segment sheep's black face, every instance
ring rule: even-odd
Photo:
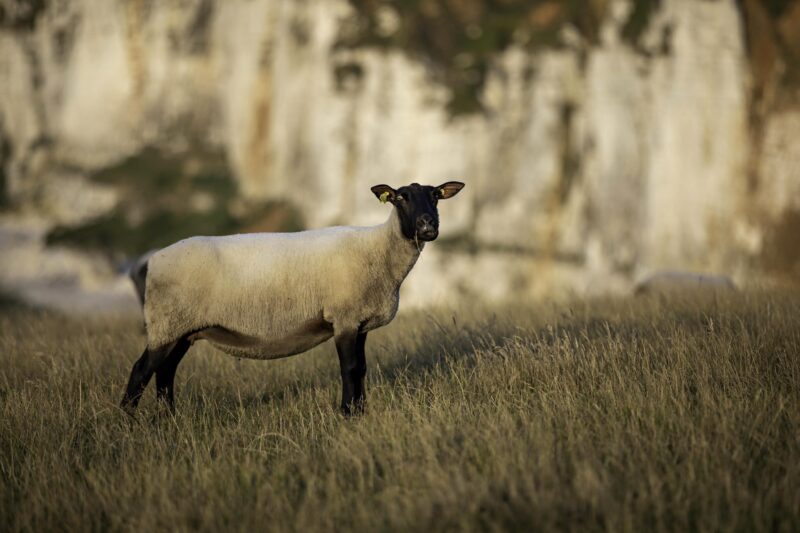
[[[439,218],[437,204],[439,200],[450,198],[459,192],[465,185],[460,182],[448,182],[437,187],[422,185],[415,183],[395,190],[387,185],[379,185],[372,187],[372,192],[383,202],[391,202],[397,210],[400,220],[402,231],[405,237],[410,240],[433,241],[438,237],[439,229]]]
[[[438,200],[436,189],[430,186],[424,186],[414,183],[410,185],[402,187],[396,190],[392,201],[398,212],[404,236],[409,239],[417,238],[422,241],[432,241],[438,237],[439,218],[437,206]]]

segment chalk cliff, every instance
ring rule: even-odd
[[[368,191],[371,184],[463,180],[469,185],[455,201],[441,204],[443,240],[429,247],[408,283],[404,298],[422,304],[472,294],[486,299],[626,290],[641,274],[663,268],[724,273],[743,283],[765,280],[796,280],[800,274],[800,113],[796,88],[783,82],[800,28],[800,6],[772,15],[757,2],[662,0],[634,44],[622,34],[635,6],[625,1],[607,2],[593,41],[566,25],[560,29],[558,46],[532,48],[513,43],[496,53],[480,88],[480,111],[454,115],[448,107],[449,89],[434,74],[436,66],[398,47],[339,46],[343,30],[358,17],[350,3],[332,0],[188,0],[177,2],[88,0],[25,2],[0,2],[0,174],[4,259],[0,259],[5,285],[18,289],[43,278],[51,288],[61,263],[78,287],[96,286],[98,276],[113,279],[111,267],[78,268],[80,253],[43,245],[43,236],[54,226],[76,226],[109,214],[126,201],[127,189],[92,176],[155,147],[191,163],[195,153],[219,153],[246,202],[281,200],[301,213],[305,226],[378,223],[387,213]],[[206,197],[188,196],[201,210]],[[90,253],[86,261],[109,262]],[[235,198],[223,207],[236,212]],[[386,25],[397,25],[389,10]]]

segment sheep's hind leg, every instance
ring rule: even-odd
[[[156,387],[157,399],[164,401],[171,413],[175,411],[174,392],[174,382],[176,370],[182,359],[191,345],[190,341],[186,337],[182,337],[175,345],[166,358],[156,370]]]
[[[174,343],[154,350],[146,349],[142,355],[133,366],[131,373],[121,405],[124,410],[130,414],[134,412],[146,387],[155,371],[161,364],[174,347]]]
[[[342,396],[341,411],[346,416],[363,413],[365,401],[364,392],[364,377],[366,373],[366,364],[364,348],[366,333],[359,333],[355,331],[348,331],[335,335],[335,341],[340,363],[342,382]]]

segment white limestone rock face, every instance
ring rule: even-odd
[[[730,238],[728,227],[738,215],[745,196],[745,171],[749,155],[747,123],[747,74],[740,15],[734,1],[706,2],[677,1],[666,3],[661,22],[673,28],[669,56],[653,63],[649,89],[653,100],[646,133],[648,143],[646,207],[643,235],[645,264],[651,267],[686,268],[705,268],[717,271],[730,268],[731,254],[735,255],[736,243]]]
[[[41,214],[47,217],[48,222],[63,225],[75,225],[105,214],[112,209],[117,203],[119,196],[117,189],[107,185],[101,185],[92,183],[80,174],[62,171],[49,173],[49,179],[41,185],[38,206]]]
[[[760,178],[758,200],[765,212],[773,216],[779,216],[788,211],[800,212],[800,152],[800,110],[791,110],[771,117],[767,122],[763,150],[760,162]]]
[[[110,0],[51,1],[32,29],[0,28],[0,136],[12,149],[0,152],[7,193],[20,211],[33,212],[47,224],[81,221],[113,208],[116,193],[88,183],[85,176],[154,145],[175,153],[192,146],[223,151],[245,198],[287,199],[299,208],[309,226],[378,223],[389,214],[368,190],[371,185],[464,180],[468,186],[457,198],[441,204],[443,238],[463,244],[429,245],[403,291],[405,304],[442,303],[460,294],[489,300],[623,291],[644,273],[662,269],[711,271],[734,276],[741,283],[753,277],[771,228],[800,206],[797,145],[800,118],[794,109],[767,119],[761,160],[752,165],[748,119],[749,78],[741,16],[735,1],[664,0],[650,22],[639,50],[619,37],[632,3],[614,0],[594,46],[569,33],[566,47],[532,53],[513,46],[495,59],[484,88],[485,113],[451,118],[446,109],[447,91],[433,80],[428,66],[398,50],[347,50],[334,47],[340,28],[353,16],[345,0],[187,0],[181,3]],[[748,188],[747,168],[757,168],[760,187],[754,194]],[[385,32],[397,23],[388,11],[382,18]],[[20,258],[10,268],[25,268]]]
[[[47,220],[31,215],[12,217],[0,216],[0,287],[13,292],[32,304],[53,308],[70,313],[124,313],[129,314],[138,313],[138,303],[129,280],[111,267],[103,257],[84,254],[61,247],[46,247],[43,242],[43,235],[49,224]]]
[[[487,91],[494,92],[496,101],[487,124],[487,156],[478,188],[481,205],[477,215],[475,232],[479,241],[517,247],[546,254],[558,251],[562,226],[581,223],[566,216],[575,189],[571,188],[578,175],[566,176],[565,159],[571,156],[571,127],[577,114],[581,81],[577,56],[571,52],[547,52],[534,59],[512,49],[498,68],[504,80],[490,79]]]
[[[614,17],[607,21],[601,44],[590,52],[585,84],[584,131],[582,157],[588,209],[586,250],[592,250],[587,267],[603,272],[638,272],[662,268],[723,270],[731,268],[730,260],[738,245],[725,228],[739,216],[744,194],[745,169],[749,155],[747,124],[747,69],[738,10],[734,2],[694,2],[677,0],[664,3],[662,11],[655,17],[644,40],[649,52],[646,58],[621,41]]]
[[[32,165],[36,142],[42,135],[42,117],[37,107],[39,103],[35,97],[36,92],[33,86],[33,72],[26,53],[26,42],[0,31],[0,77],[3,81],[0,85],[0,138],[11,146],[11,154],[3,161],[3,171],[6,177],[6,195],[22,196],[28,183],[39,169]]]

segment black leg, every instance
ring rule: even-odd
[[[363,377],[366,371],[366,364],[363,355],[363,347],[366,334],[360,334],[355,330],[336,334],[335,341],[340,363],[342,383],[342,398],[341,409],[344,415],[348,415],[362,411],[364,402]],[[362,355],[359,358],[359,351]]]
[[[363,412],[365,405],[365,379],[367,368],[365,350],[366,333],[359,333],[356,340],[356,364],[353,375],[354,383],[354,404],[356,411]]]
[[[168,345],[158,349],[152,350],[146,349],[138,361],[134,364],[121,406],[128,414],[133,414],[146,387],[152,377],[155,370],[163,361],[174,345]]]
[[[188,339],[184,337],[177,342],[166,358],[156,370],[156,389],[157,399],[165,401],[170,411],[174,412],[175,408],[174,397],[174,382],[176,370],[182,359],[191,345]]]

